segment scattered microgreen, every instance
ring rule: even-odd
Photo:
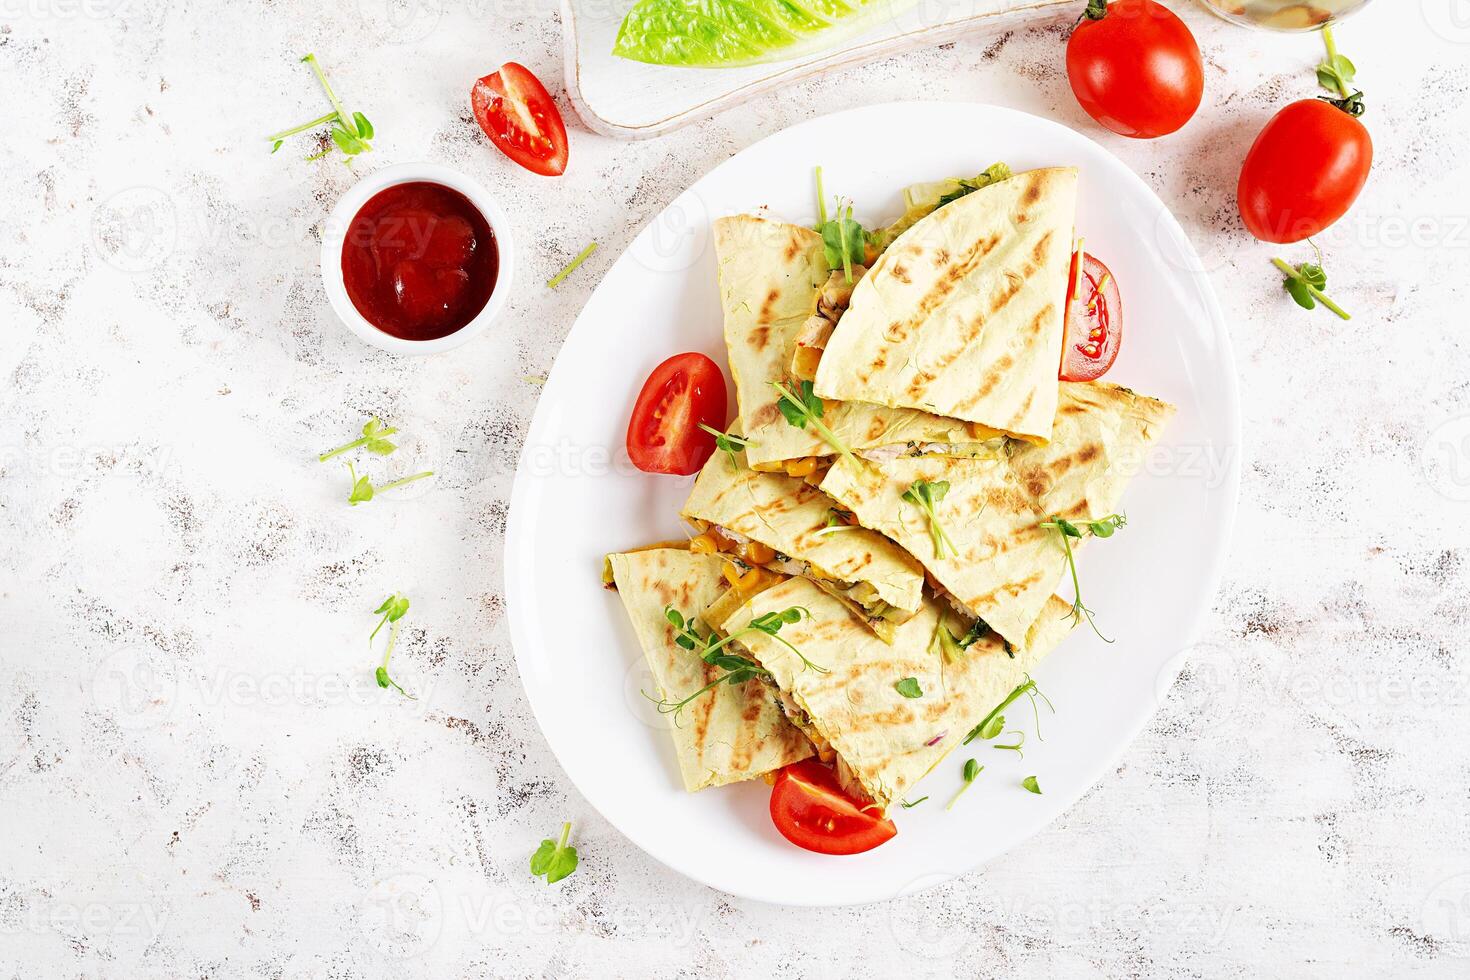
[[[1064,549],[1066,561],[1074,587],[1074,601],[1071,613],[1074,623],[1079,622],[1084,615],[1098,637],[1109,643],[1114,642],[1102,634],[1093,620],[1093,612],[1083,602],[1080,592],[1080,585],[1071,540],[1083,538],[1083,531],[1076,524],[1054,514],[1050,519],[1038,523],[1040,528],[1057,531]],[[1114,513],[1103,517],[1079,522],[1091,535],[1101,538],[1111,537],[1116,530],[1126,525],[1126,515]]]
[[[968,744],[976,738],[991,739],[999,735],[1003,729],[1004,721],[1003,712],[1023,696],[1030,699],[1036,719],[1039,738],[1039,709],[1035,706],[1038,695],[1053,710],[1050,702],[1028,675],[999,705],[967,734],[962,744]]]
[[[907,801],[900,801],[900,806],[905,809],[912,808],[929,799],[928,795],[911,802]]]
[[[1025,733],[1018,730],[1010,734],[1016,735],[1016,741],[1012,744],[997,743],[991,747],[995,749],[1015,751],[1019,757],[1024,758],[1024,754],[1022,748],[1025,738]]]
[[[834,509],[829,509],[824,527],[814,532],[814,536],[824,536],[831,533],[850,530],[858,530],[860,525],[849,523],[842,513]]]
[[[901,695],[906,698],[912,699],[921,698],[923,693],[918,681],[915,677],[907,677],[898,681],[894,684],[895,690]]]
[[[361,447],[377,455],[389,455],[398,447],[386,437],[399,431],[394,427],[385,426],[377,417],[372,417],[361,427],[362,437],[319,455],[319,461],[324,462],[339,455]]]
[[[577,868],[578,858],[576,849],[568,843],[571,826],[570,822],[565,822],[558,842],[545,838],[530,859],[530,869],[533,876],[545,877],[548,885],[553,884],[571,875]]]
[[[764,633],[782,644],[801,660],[805,667],[827,674],[827,669],[819,666],[809,660],[794,646],[778,635],[782,627],[810,616],[810,611],[802,607],[791,607],[784,610],[768,612],[751,620],[747,626],[722,638],[713,632],[703,637],[695,627],[695,617],[686,617],[671,605],[665,608],[665,618],[674,628],[674,641],[682,648],[698,654],[705,663],[726,670],[724,674],[678,702],[654,698],[645,692],[644,696],[655,703],[661,713],[678,715],[689,703],[723,683],[737,685],[758,676],[771,676],[769,672],[750,659],[729,652],[725,648],[740,637],[753,632]]]
[[[724,452],[729,456],[732,467],[739,469],[739,462],[736,455],[737,451],[745,450],[756,444],[740,436],[727,432],[723,432],[703,423],[698,423],[698,427],[704,431],[714,436],[717,450]]]
[[[771,381],[770,385],[778,392],[777,408],[789,424],[800,429],[806,429],[808,425],[831,447],[854,464],[859,462],[850,450],[822,421],[825,411],[822,399],[815,395],[813,382],[804,379],[794,389],[780,381]]]
[[[398,637],[399,622],[409,610],[409,599],[405,596],[395,592],[385,599],[373,613],[383,616],[370,635],[368,643],[371,650],[374,639],[385,623],[390,625],[389,637],[381,665],[374,671],[378,687],[385,689],[392,687],[396,689],[404,696],[414,700],[389,674],[388,667]]]
[[[272,143],[272,154],[280,149],[286,138],[311,129],[323,124],[329,124],[328,134],[331,140],[319,152],[307,158],[308,162],[326,156],[334,146],[342,151],[349,166],[354,157],[372,149],[369,142],[375,135],[373,124],[360,112],[348,113],[331,87],[314,54],[308,54],[300,60],[309,65],[323,88],[332,107],[332,111],[307,122],[265,137]]]
[[[1043,795],[1036,776],[1032,775],[1023,779],[1022,784],[1023,788],[1032,793],[1038,795]]]
[[[963,178],[957,179],[958,189],[941,195],[938,202],[938,208],[967,195],[974,191],[1009,178],[1012,174],[1010,168],[1004,162],[997,162],[978,175],[974,178]]]
[[[968,790],[984,767],[975,759],[971,758],[965,762],[962,772],[964,783],[951,800],[945,807],[946,811],[950,810],[964,793]]]
[[[822,181],[822,167],[816,167],[815,175],[819,212],[819,223],[816,229],[822,238],[825,258],[829,269],[843,268],[846,283],[853,283],[852,265],[864,263],[868,234],[864,228],[852,218],[852,207],[849,201],[845,208],[840,198],[837,203],[836,217],[829,221]]]
[[[1298,305],[1309,310],[1314,309],[1319,302],[1342,319],[1350,321],[1351,315],[1323,293],[1328,279],[1321,264],[1303,263],[1293,266],[1279,257],[1273,257],[1271,262],[1287,276],[1283,281],[1283,287]]]
[[[554,289],[559,285],[589,257],[598,247],[598,243],[594,240],[585,247],[561,270],[546,283],[548,289]]]
[[[372,500],[378,494],[433,475],[433,471],[426,471],[386,483],[375,488],[367,474],[360,477],[355,473],[355,469],[349,461],[347,464],[353,483],[352,489],[348,499],[349,504],[354,505]]]
[[[920,479],[914,481],[902,495],[902,499],[918,507],[926,515],[936,558],[944,559],[946,546],[953,557],[958,557],[959,553],[942,526],[937,514],[936,506],[945,496],[951,487],[948,481],[928,481]]]

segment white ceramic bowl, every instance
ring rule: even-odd
[[[437,353],[459,347],[484,331],[496,318],[506,302],[514,281],[514,240],[507,215],[481,185],[456,170],[429,163],[407,163],[378,170],[360,179],[335,205],[324,228],[320,268],[327,297],[338,318],[367,343],[391,353],[418,355]],[[482,214],[494,233],[498,252],[499,268],[496,284],[482,311],[464,327],[446,336],[430,340],[408,340],[391,335],[369,322],[355,307],[345,289],[341,258],[346,233],[354,216],[375,194],[393,185],[418,181],[435,182],[462,193]]]

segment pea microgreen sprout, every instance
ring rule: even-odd
[[[789,425],[805,430],[808,425],[830,446],[844,457],[856,465],[858,461],[850,449],[821,421],[825,411],[823,400],[815,395],[813,383],[809,380],[803,380],[794,389],[780,381],[769,382],[778,394],[777,407]]]
[[[918,507],[926,515],[936,558],[944,559],[946,546],[953,557],[958,557],[959,553],[942,526],[937,515],[936,506],[945,496],[950,488],[948,481],[928,481],[920,479],[914,481],[902,495],[902,499]]]
[[[1318,302],[1344,320],[1351,320],[1351,315],[1324,293],[1328,278],[1322,265],[1306,262],[1293,266],[1280,257],[1273,257],[1271,262],[1286,275],[1282,286],[1298,305],[1305,309],[1314,309]],[[1322,260],[1319,253],[1318,264]]]
[[[353,486],[347,502],[353,506],[374,499],[375,495],[433,475],[433,471],[426,471],[396,480],[374,487],[368,475],[358,476],[350,461],[347,466],[351,475]]]
[[[777,635],[782,627],[810,616],[810,612],[803,607],[791,607],[784,610],[768,612],[751,620],[748,625],[722,638],[713,632],[703,637],[695,627],[695,620],[669,605],[665,610],[665,617],[674,629],[674,640],[681,648],[697,653],[706,664],[723,669],[725,673],[678,702],[653,698],[645,692],[644,696],[653,701],[661,713],[678,715],[689,703],[723,683],[739,684],[758,676],[771,676],[769,672],[750,659],[727,652],[726,647],[740,637],[753,632],[761,632],[783,644],[800,659],[805,667],[825,674],[827,670],[813,663],[785,639]]]
[[[332,89],[314,54],[309,54],[300,59],[311,67],[333,107],[332,111],[307,122],[271,135],[266,138],[272,143],[272,153],[278,151],[288,137],[314,128],[325,123],[330,124],[329,133],[331,141],[319,152],[307,158],[308,162],[319,159],[331,152],[334,145],[344,153],[349,164],[356,155],[372,150],[369,142],[374,136],[374,128],[368,119],[360,112],[348,113]]]
[[[815,168],[816,189],[819,211],[819,222],[815,230],[822,236],[825,257],[829,269],[843,268],[846,283],[853,283],[852,265],[864,263],[868,234],[864,228],[852,218],[853,209],[851,203],[837,199],[836,217],[829,221],[823,185],[821,166]]]
[[[400,685],[389,676],[388,667],[396,642],[399,628],[398,623],[408,611],[410,599],[396,592],[387,598],[374,612],[383,616],[370,635],[368,643],[371,647],[376,636],[385,623],[390,625],[390,633],[382,662],[375,672],[376,680],[379,687],[385,689],[392,687],[398,690],[400,694],[413,699]]]
[[[946,806],[946,811],[950,810],[964,793],[974,782],[984,767],[978,763],[976,759],[972,758],[965,762],[962,773],[964,781],[962,786]]]
[[[698,423],[699,428],[715,437],[717,450],[724,452],[729,456],[732,466],[738,468],[739,464],[736,453],[756,444],[740,436],[727,432],[723,432],[703,423]]]
[[[1017,730],[1009,733],[1015,735],[1016,741],[1012,744],[1004,744],[998,743],[992,746],[993,749],[1015,751],[1019,757],[1024,758],[1024,754],[1021,749],[1025,739],[1025,733],[1021,731]]]
[[[344,453],[362,447],[377,455],[389,455],[398,447],[386,437],[399,431],[394,427],[385,426],[377,417],[371,417],[362,427],[362,437],[319,455],[319,461],[324,462]]]
[[[576,848],[569,845],[571,822],[564,822],[558,842],[545,838],[530,858],[530,869],[533,876],[545,877],[548,885],[553,884],[571,875],[577,869],[578,859]]]
[[[1031,701],[1039,732],[1039,711],[1036,706],[1036,700],[1038,696],[1052,709],[1051,703],[1028,675],[999,705],[967,734],[962,744],[968,744],[978,737],[987,740],[994,738],[1000,734],[1004,725],[1004,717],[1003,712],[1022,697],[1028,697]]]
[[[1114,642],[1099,631],[1093,619],[1093,613],[1082,601],[1074,554],[1070,541],[1083,538],[1083,531],[1076,524],[1054,514],[1050,519],[1039,523],[1040,528],[1058,531],[1074,587],[1074,601],[1071,614],[1075,623],[1085,616],[1089,624],[1100,638],[1109,643]],[[1126,525],[1126,517],[1122,514],[1110,514],[1104,517],[1079,522],[1093,537],[1110,538],[1116,530]]]
[[[554,289],[584,262],[598,247],[598,243],[595,240],[582,249],[566,266],[546,283],[548,289]]]
[[[1025,778],[1022,782],[1022,786],[1028,791],[1037,795],[1041,795],[1042,793],[1036,776],[1032,775]]]
[[[906,809],[912,808],[929,799],[928,795],[911,802],[907,801],[900,801],[900,806]]]
[[[859,525],[849,523],[841,513],[834,509],[829,509],[824,527],[812,533],[818,537],[837,532],[860,529]]]

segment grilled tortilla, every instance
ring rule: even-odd
[[[741,453],[736,452],[734,462],[725,452],[716,452],[703,467],[681,514],[703,530],[712,525],[737,540],[748,538],[777,552],[773,566],[784,573],[806,575],[845,603],[885,640],[891,640],[895,625],[912,617],[920,605],[924,571],[916,560],[881,534],[859,527],[828,528],[836,503],[807,481],[778,473],[756,472],[747,466]]]
[[[958,606],[1020,648],[1051,595],[1064,568],[1064,555],[1057,531],[1040,528],[1038,524],[1054,514],[1074,521],[1105,516],[1116,509],[1126,486],[1174,410],[1171,405],[1107,382],[1063,383],[1052,441],[1043,447],[1014,442],[1010,458],[995,460],[899,459],[881,465],[838,460],[821,484],[823,490],[856,515],[860,524],[881,532],[913,554]],[[936,557],[927,517],[902,496],[916,480],[949,482],[949,490],[935,508],[941,524],[959,554]]]
[[[914,223],[890,245],[854,289],[849,305],[827,343],[815,375],[815,393],[824,398],[920,410],[993,428],[1038,444],[1050,438],[1055,409],[1076,204],[1077,172],[1074,168],[1049,168],[1020,173],[954,200]]]
[[[809,669],[790,650],[769,636],[753,632],[735,641],[772,674],[782,693],[782,706],[817,746],[822,758],[833,757],[842,784],[886,810],[957,746],[1073,628],[1068,603],[1055,597],[1014,658],[1008,655],[1003,641],[992,632],[951,658],[937,648],[935,631],[946,608],[928,599],[916,616],[900,626],[891,647],[872,635],[838,602],[805,579],[793,578],[760,594],[731,616],[730,624],[793,606],[809,608],[811,617],[782,628],[780,635],[828,673]],[[910,699],[898,693],[894,684],[906,677],[916,678],[923,696]]]
[[[753,778],[807,757],[814,751],[810,743],[777,706],[775,689],[758,678],[734,687],[724,682],[690,703],[670,728],[685,788],[692,791]],[[651,693],[670,701],[681,700],[722,675],[725,671],[705,664],[697,654],[674,643],[674,631],[664,612],[671,605],[687,617],[697,616],[723,594],[722,559],[708,555],[694,555],[685,550],[663,548],[606,556],[614,580],[658,689]]]
[[[791,426],[780,413],[771,382],[786,379],[803,325],[818,313],[818,296],[830,278],[820,236],[809,228],[743,215],[715,220],[714,233],[725,334],[742,428],[752,444],[748,451],[750,465],[763,470],[787,460],[829,456],[835,453],[814,431]],[[864,404],[829,404],[823,421],[848,447],[858,450],[882,447],[924,448],[929,451],[962,450],[968,455],[977,454],[982,444],[998,445],[998,433],[989,428],[910,409],[896,409]]]

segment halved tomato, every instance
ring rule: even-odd
[[[1069,271],[1070,276],[1063,350],[1059,378],[1065,381],[1090,381],[1099,378],[1111,368],[1119,352],[1122,330],[1122,313],[1121,300],[1117,282],[1103,262],[1087,252],[1078,293],[1077,256],[1075,252]]]
[[[875,808],[866,809],[841,789],[834,771],[813,758],[784,767],[776,777],[770,803],[771,817],[778,831],[793,844],[814,852],[837,855],[854,854],[870,850],[893,838],[898,832],[892,821],[878,815]]]
[[[493,73],[477,80],[472,87],[471,96],[472,109],[480,126],[492,143],[516,163],[537,174],[555,176],[564,173],[568,158],[568,142],[564,123],[555,102],[537,77],[518,63],[509,62]]]
[[[637,468],[646,472],[688,475],[697,472],[715,451],[714,437],[698,427],[702,423],[717,429],[724,428],[726,405],[726,385],[721,369],[704,354],[691,352],[675,355],[656,367],[644,384],[635,403],[627,432],[626,444],[629,457]]]

